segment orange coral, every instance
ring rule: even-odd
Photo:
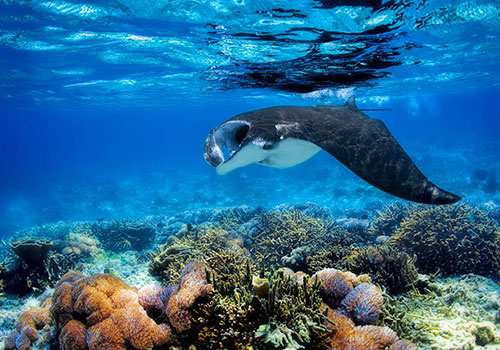
[[[76,320],[70,320],[66,324],[61,331],[59,338],[59,342],[62,350],[86,350],[86,328],[84,324]]]
[[[138,302],[138,296],[134,289],[115,276],[104,274],[98,274],[87,277],[73,273],[65,275],[56,288],[52,298],[53,302],[51,312],[56,322],[56,327],[61,330],[60,341],[63,348],[70,349],[72,344],[82,345],[84,328],[86,335],[86,344],[90,350],[96,349],[113,350],[125,349],[129,345],[136,349],[149,349],[155,345],[160,345],[169,341],[171,331],[167,325],[159,325],[147,315],[145,311]],[[81,320],[86,320],[85,324],[74,320],[73,316]]]
[[[310,283],[314,283],[316,279],[321,282],[319,288],[324,294],[324,295],[328,300],[328,304],[332,306],[336,306],[340,300],[341,300],[350,292],[354,289],[353,282],[353,274],[348,274],[332,268],[328,268],[317,272],[312,276]]]
[[[186,265],[182,271],[180,276],[179,291],[170,298],[166,307],[165,311],[168,316],[171,325],[175,327],[177,331],[181,332],[191,328],[191,322],[190,318],[191,314],[190,310],[196,298],[205,296],[212,291],[212,285],[207,283],[206,276],[205,265],[200,262],[193,261]]]
[[[25,350],[29,348],[32,342],[38,339],[39,335],[37,329],[40,329],[46,326],[50,323],[49,306],[50,308],[50,299],[48,299],[42,303],[41,307],[33,307],[22,313],[16,324],[17,331],[11,333],[5,342],[5,349],[10,349]]]
[[[330,341],[330,349],[335,350],[380,350],[392,344],[396,344],[399,339],[396,333],[388,327],[368,326],[355,326],[354,322],[347,317],[341,310],[333,310],[325,304],[321,307],[327,310],[327,316],[330,321],[325,323],[325,326],[332,331]]]
[[[151,309],[155,309],[159,310],[164,311],[169,300],[172,295],[178,292],[179,286],[177,285],[166,287],[158,285],[153,284],[142,287],[138,291],[138,301],[141,306],[147,311]]]

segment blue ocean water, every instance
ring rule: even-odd
[[[203,160],[203,147],[208,130],[237,113],[277,105],[341,105],[353,93],[360,108],[388,108],[392,110],[367,112],[371,117],[381,118],[424,173],[436,184],[479,205],[500,206],[500,67],[500,5],[498,1],[383,0],[246,1],[242,0],[194,1],[39,1],[3,1],[0,6],[0,233],[4,238],[23,228],[59,221],[107,219],[173,213],[190,209],[246,205],[270,207],[282,203],[311,201],[331,208],[335,216],[362,209],[375,209],[396,199],[368,185],[325,152],[296,167],[281,170],[252,165],[221,177]]]

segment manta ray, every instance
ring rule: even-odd
[[[205,161],[215,167],[218,174],[223,175],[235,169],[254,163],[279,168],[287,168],[306,161],[322,149],[329,153],[360,177],[370,184],[385,192],[410,201],[431,204],[448,204],[456,202],[461,198],[434,185],[419,169],[396,140],[382,121],[368,116],[358,109],[353,97],[343,106],[318,106],[310,107],[280,106],[250,111],[234,116],[210,131],[206,140],[204,152]]]

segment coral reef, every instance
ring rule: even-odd
[[[168,316],[171,325],[175,327],[178,332],[182,332],[188,330],[191,326],[191,309],[195,300],[199,297],[207,296],[212,290],[212,285],[206,282],[206,276],[205,265],[202,263],[193,261],[186,265],[181,274],[179,284],[179,290],[171,296],[166,306],[165,311]]]
[[[233,265],[233,272],[222,277],[216,273],[211,276],[213,288],[210,298],[193,306],[193,324],[189,338],[178,339],[180,348],[187,348],[191,345],[199,349],[223,348],[228,349],[275,348],[280,349],[305,348],[325,348],[320,345],[327,330],[322,324],[324,318],[319,311],[321,304],[321,299],[316,285],[292,283],[290,276],[285,274],[282,270],[275,271],[271,270],[264,276],[256,278],[267,281],[269,289],[258,296],[252,284],[253,277],[250,266]]]
[[[408,339],[423,349],[429,349],[433,348],[445,350],[466,349],[476,348],[482,341],[487,342],[486,349],[495,349],[500,346],[500,336],[498,310],[500,303],[500,285],[488,278],[475,275],[465,275],[460,277],[450,277],[442,279],[430,279],[426,288],[421,292],[415,289],[398,296],[383,295],[386,300],[381,311],[381,324],[389,327],[397,332],[399,336]]]
[[[197,260],[204,261],[209,268],[219,273],[227,268],[228,263],[238,263],[245,264],[247,253],[243,246],[243,240],[232,235],[227,228],[219,225],[211,225],[207,226],[195,226],[190,231],[180,238],[176,238],[170,243],[160,246],[155,253],[151,254],[149,268],[150,273],[166,283],[167,284],[176,284],[179,278],[179,273],[186,264],[193,260]]]
[[[362,283],[357,286],[345,296],[341,303],[342,309],[346,311],[349,316],[358,323],[365,324],[375,324],[378,320],[383,301],[382,293],[379,288],[374,285],[366,283]]]
[[[99,247],[100,243],[97,239],[90,236],[84,233],[70,233],[65,240],[57,243],[61,246],[60,250],[62,254],[69,255],[84,257],[88,257],[103,252]]]
[[[374,285],[366,283],[367,276],[357,276],[348,272],[343,272],[333,269],[319,271],[310,279],[320,282],[319,289],[329,296],[321,306],[321,310],[327,317],[323,324],[330,330],[330,336],[325,342],[329,349],[340,350],[371,350],[384,349],[389,346],[405,346],[410,350],[414,344],[404,341],[400,341],[395,331],[387,327],[373,326],[377,321],[383,302],[382,292]]]
[[[418,204],[409,203],[407,202],[397,201],[385,206],[383,210],[379,211],[377,209],[377,216],[372,220],[372,224],[368,229],[368,233],[376,240],[383,241],[385,236],[387,238],[393,235],[396,230],[399,226],[403,219],[407,217],[413,210],[425,207]]]
[[[306,246],[312,243],[327,232],[331,223],[308,216],[297,210],[283,211],[275,211],[269,212],[265,212],[258,216],[259,224],[258,231],[251,238],[253,243],[249,246],[249,250],[259,267],[263,267],[272,265],[279,266],[282,257],[288,255],[296,248]]]
[[[138,302],[138,296],[134,289],[125,284],[118,278],[111,275],[99,274],[86,277],[79,273],[70,272],[64,276],[58,284],[52,297],[52,305],[50,309],[50,313],[54,321],[56,328],[60,332],[59,339],[62,348],[68,349],[82,343],[82,339],[86,339],[86,344],[90,350],[95,349],[126,349],[128,345],[135,349],[148,349],[155,345],[160,345],[165,343],[169,340],[171,332],[169,326],[165,324],[158,325],[154,320],[149,317],[144,309]]]
[[[11,293],[19,295],[24,295],[30,292],[41,292],[46,288],[55,284],[62,275],[75,265],[72,258],[54,250],[54,242],[43,239],[37,239],[25,238],[9,244],[16,257],[10,264],[3,264],[0,274],[0,279],[4,281],[4,289]]]
[[[327,306],[323,306],[327,309],[328,324],[332,332],[329,341],[330,349],[335,350],[375,350],[384,349],[390,346],[397,345],[399,339],[396,333],[388,327],[370,326],[357,326],[347,317],[339,311],[331,309]]]
[[[371,276],[373,282],[385,287],[391,294],[397,294],[410,289],[417,279],[418,272],[415,266],[415,257],[411,257],[406,253],[392,247],[382,246],[370,246],[359,249],[353,249],[350,255],[344,258],[341,264],[344,268],[357,274],[361,273],[365,273]]]
[[[389,245],[416,255],[416,260],[415,264],[422,273],[434,273],[439,272],[444,275],[474,273],[487,276],[498,275],[500,271],[500,234],[498,228],[493,221],[483,212],[466,204],[448,206],[428,207],[412,211],[400,224],[394,235],[389,241]]]
[[[127,220],[117,220],[113,221],[104,221],[94,223],[91,227],[91,231],[94,236],[102,242],[103,248],[110,251],[119,252],[130,250],[134,250],[141,251],[150,247],[155,239],[156,229],[148,223],[139,222],[135,222]]]

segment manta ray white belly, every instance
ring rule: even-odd
[[[316,154],[321,148],[310,142],[298,139],[288,138],[275,143],[271,149],[265,150],[258,142],[249,144],[245,146],[236,153],[229,159],[218,166],[216,170],[219,175],[223,175],[235,169],[254,163],[279,168],[287,168],[302,163]]]

